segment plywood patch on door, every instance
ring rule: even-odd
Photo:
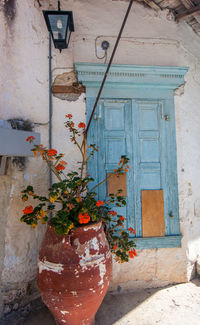
[[[165,236],[165,231],[164,210],[164,205],[163,190],[142,190],[141,192],[142,210],[142,227],[143,237],[160,237]]]
[[[108,172],[107,177],[109,177],[107,180],[107,195],[111,194],[112,192],[115,196],[116,195],[118,194],[118,190],[120,189],[123,191],[119,194],[122,196],[126,196],[127,195],[126,182],[126,174],[120,175],[119,176],[115,175],[115,174],[110,177],[111,173],[109,173]]]

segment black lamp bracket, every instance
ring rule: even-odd
[[[61,11],[60,2],[60,0],[58,0],[58,11]]]

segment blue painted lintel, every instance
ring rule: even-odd
[[[173,235],[175,236],[157,237],[149,237],[137,238],[133,238],[136,244],[136,249],[145,249],[162,248],[177,247],[181,247],[181,245],[182,235]]]
[[[104,87],[108,88],[117,87],[121,88],[123,84],[127,87],[148,87],[171,89],[175,89],[179,86],[184,83],[184,77],[189,68],[185,67],[165,66],[151,66],[133,65],[129,65],[113,64],[111,67]],[[100,83],[101,83],[105,73],[107,66],[106,64],[92,63],[75,63],[75,68],[77,72],[79,82],[81,82],[88,87],[99,87]]]

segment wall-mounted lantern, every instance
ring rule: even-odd
[[[56,11],[43,11],[43,13],[46,23],[48,30],[51,34],[54,44],[55,48],[59,49],[61,53],[62,49],[69,47],[68,46],[71,34],[74,30],[73,16],[72,11],[62,11],[60,8],[60,1],[58,1],[58,10]]]

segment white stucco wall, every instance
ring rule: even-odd
[[[198,163],[200,159],[200,134],[199,130],[200,116],[199,104],[200,100],[200,44],[199,39],[188,25],[175,23],[167,10],[158,13],[139,4],[134,3],[113,63],[126,64],[189,66],[185,86],[177,90],[175,97],[179,194],[179,206],[181,230],[183,235],[182,248],[156,249],[138,251],[138,257],[127,264],[114,264],[113,275],[110,290],[130,289],[165,285],[169,283],[188,281],[194,273],[196,262],[200,255],[200,171]],[[48,36],[41,9],[57,8],[57,1],[40,1],[43,8],[39,8],[37,1],[30,0],[24,1],[15,0],[15,14],[11,22],[6,15],[3,4],[0,11],[0,18],[2,29],[0,35],[0,42],[2,50],[0,54],[0,81],[1,85],[0,104],[0,119],[5,120],[11,118],[28,119],[35,124],[35,130],[41,133],[41,140],[44,145],[48,145]],[[28,184],[32,183],[42,193],[48,185],[48,173],[42,161],[35,158],[28,158],[25,171],[19,171],[16,167],[10,166],[7,176],[0,176],[1,209],[0,222],[1,227],[0,234],[0,277],[4,300],[7,305],[5,311],[12,309],[14,301],[27,293],[27,287],[35,277],[37,254],[44,229],[30,229],[19,221],[23,204],[20,200],[20,191]],[[53,48],[53,76],[72,70],[74,62],[103,62],[95,57],[95,41],[96,37],[98,55],[102,55],[100,44],[104,39],[110,42],[109,58],[127,6],[127,1],[97,0],[62,0],[61,5],[63,10],[73,10],[75,31],[72,35],[69,48],[61,53]],[[53,97],[53,147],[65,153],[69,168],[74,168],[79,157],[68,138],[63,124],[65,114],[72,113],[76,122],[85,121],[85,96],[81,95],[77,101],[71,102]]]

